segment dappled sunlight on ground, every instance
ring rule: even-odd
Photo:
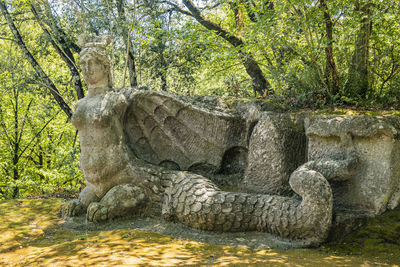
[[[63,221],[55,215],[63,201],[57,199],[49,199],[29,200],[0,201],[0,266],[52,265],[50,266],[115,265],[170,266],[184,265],[241,266],[254,265],[264,266],[268,265],[279,266],[356,266],[391,265],[395,264],[395,259],[371,258],[366,259],[361,255],[354,256],[334,255],[332,251],[328,253],[323,250],[297,249],[285,251],[281,250],[253,250],[247,247],[218,246],[151,233],[128,229],[121,229],[110,231],[91,231],[83,232],[64,230],[58,225]]]

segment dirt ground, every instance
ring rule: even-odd
[[[232,238],[222,237],[220,242],[210,241],[205,238],[194,238],[197,234],[183,238],[179,238],[146,231],[128,227],[114,229],[105,227],[101,230],[87,228],[66,229],[64,221],[56,215],[65,200],[52,198],[53,199],[25,199],[0,201],[0,266],[140,266],[268,266],[400,266],[400,210],[389,212],[384,215],[372,220],[363,228],[342,240],[327,244],[317,249],[270,249],[260,243],[248,244],[244,240],[255,240],[245,235],[241,237],[236,236]],[[152,220],[147,220],[147,224],[152,224]]]

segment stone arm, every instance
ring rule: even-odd
[[[123,91],[119,91],[117,92],[113,91],[106,94],[102,102],[101,111],[102,109],[102,115],[106,116],[107,115],[111,112],[115,112],[116,115],[120,118],[122,117],[126,110],[129,104],[126,96]]]

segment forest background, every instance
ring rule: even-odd
[[[400,104],[400,1],[388,0],[192,0],[0,0],[0,155],[0,200],[38,194],[50,194],[56,192],[76,192],[85,184],[79,168],[80,149],[76,131],[70,122],[74,104],[88,92],[80,70],[78,36],[82,34],[112,36],[109,51],[115,88],[129,86],[159,90],[185,95],[211,95],[229,98],[265,99],[287,110],[346,106],[368,109],[398,109]]]

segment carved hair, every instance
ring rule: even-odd
[[[80,57],[81,61],[85,61],[83,59],[87,57],[89,58],[93,58],[97,60],[105,67],[105,71],[107,74],[108,80],[108,84],[109,88],[112,88],[112,82],[113,84],[111,73],[111,64],[109,58],[107,54],[106,48],[110,41],[108,36],[99,36],[95,37],[90,41],[88,40],[89,36],[79,36],[78,39],[78,44],[82,46],[82,49],[80,53]]]

